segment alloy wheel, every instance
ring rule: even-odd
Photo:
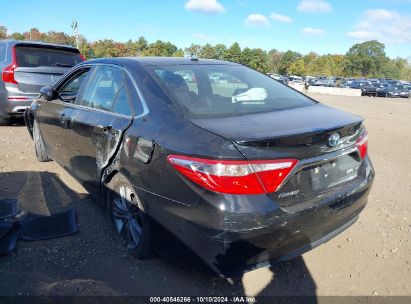
[[[142,231],[142,216],[138,198],[132,190],[127,185],[121,185],[118,192],[112,199],[112,203],[111,214],[114,225],[114,227],[122,242],[128,249],[134,249],[138,247],[141,241]]]

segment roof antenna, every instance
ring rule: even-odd
[[[191,61],[199,61],[198,57],[194,54],[192,52],[189,57]]]

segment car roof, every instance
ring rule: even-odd
[[[10,45],[24,45],[43,46],[47,46],[57,48],[64,48],[69,49],[76,50],[78,49],[70,45],[66,45],[49,43],[38,41],[29,41],[19,40],[7,39],[5,40],[1,40],[0,42],[6,43]]]
[[[232,62],[210,59],[203,59],[201,58],[197,59],[182,57],[117,57],[115,58],[109,58],[93,59],[85,62],[88,63],[94,63],[117,64],[128,64],[136,62],[144,66],[157,65],[203,65],[217,64],[224,65],[240,65]]]

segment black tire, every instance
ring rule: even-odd
[[[33,125],[33,137],[35,150],[36,156],[39,162],[48,162],[52,160],[49,156],[40,133],[39,130],[36,120],[34,120]]]
[[[155,254],[152,248],[150,238],[150,222],[148,217],[145,213],[144,208],[131,183],[121,175],[117,174],[107,185],[106,199],[108,215],[110,221],[117,239],[124,245],[132,256],[141,260],[153,258]]]
[[[0,126],[5,126],[10,125],[10,118],[5,117],[0,115]]]

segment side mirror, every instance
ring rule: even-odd
[[[42,87],[40,90],[41,97],[48,101],[53,100],[55,96],[55,91],[49,86],[44,86],[46,87]]]

